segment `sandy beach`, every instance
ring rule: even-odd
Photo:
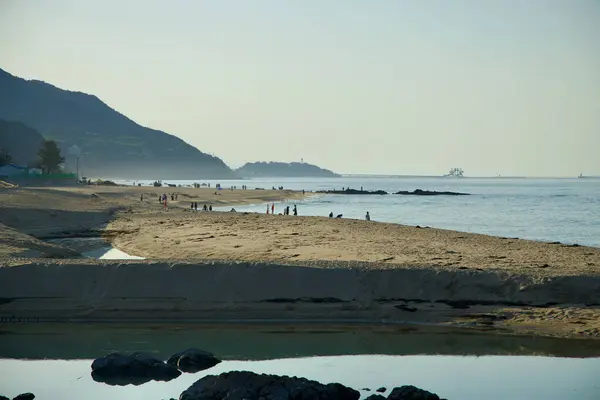
[[[256,190],[223,190],[216,196],[214,189],[84,186],[67,188],[30,188],[0,189],[0,291],[2,298],[0,317],[6,320],[57,321],[73,320],[114,321],[182,320],[207,321],[247,320],[344,321],[379,323],[428,323],[507,332],[570,337],[600,337],[600,249],[489,236],[429,228],[344,219],[223,212],[190,212],[190,201],[216,206],[289,201],[304,197],[301,192]],[[127,254],[148,258],[140,261],[109,261],[77,258],[77,249],[47,243],[47,238],[102,235]],[[158,194],[176,192],[178,197],[165,211],[158,202]]]

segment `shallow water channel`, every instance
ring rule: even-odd
[[[338,382],[359,390],[364,397],[381,386],[391,389],[395,386],[410,384],[429,390],[449,400],[494,399],[600,399],[600,341],[570,340],[521,336],[493,335],[473,330],[454,330],[426,327],[413,327],[238,325],[156,325],[78,324],[68,325],[22,324],[2,326],[0,338],[0,394],[11,396],[24,392],[32,392],[40,399],[161,399],[178,398],[179,394],[202,376],[233,370],[240,370],[306,377],[326,383]],[[185,374],[169,382],[151,382],[138,386],[112,386],[92,381],[90,365],[93,359],[111,352],[127,352],[142,351],[165,359],[175,352],[192,347],[213,352],[224,361],[211,369],[194,374]]]

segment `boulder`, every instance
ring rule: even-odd
[[[170,357],[167,362],[170,365],[177,367],[180,371],[188,373],[195,373],[199,371],[205,370],[214,366],[221,362],[221,360],[214,356],[212,353],[192,348],[175,354]]]
[[[386,397],[380,394],[373,394],[371,395],[364,400],[386,400]]]
[[[33,400],[35,397],[35,395],[31,393],[24,393],[15,397],[13,400]]]
[[[245,371],[234,371],[215,375],[208,375],[197,381],[180,395],[179,400],[210,400],[214,399],[233,400],[256,400],[260,399],[281,400],[326,400],[359,400],[360,392],[337,383],[324,384],[303,378],[263,374]]]
[[[376,392],[382,393],[386,391],[387,389],[385,387],[381,387],[377,389],[376,388]]]
[[[0,400],[9,400],[11,399],[5,396],[1,395],[0,395]]]
[[[169,381],[178,377],[181,373],[176,367],[168,364],[150,355],[146,355],[141,353],[135,353],[128,355],[113,353],[107,356],[99,358],[93,361],[92,366],[92,378],[97,382],[122,386],[131,384],[134,385],[139,385],[152,380],[161,381]]]
[[[446,196],[460,196],[471,195],[468,193],[455,192],[447,191],[431,191],[419,189],[417,189],[411,192],[409,191],[399,191],[394,194],[402,195],[406,195],[427,196],[435,196],[439,195]]]
[[[397,387],[393,389],[386,399],[391,400],[441,400],[440,397],[435,394],[425,390],[416,387],[411,385],[404,385],[406,386]]]

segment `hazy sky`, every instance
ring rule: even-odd
[[[138,123],[175,134],[205,152],[214,153],[233,166],[256,160],[307,161],[344,173],[443,174],[453,166],[462,167],[468,175],[498,175],[561,176],[600,173],[600,0],[413,0],[258,0],[170,1],[0,0],[0,67],[20,77],[40,79],[66,89],[91,93]]]

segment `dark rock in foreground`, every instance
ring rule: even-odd
[[[402,195],[406,195],[429,196],[444,195],[453,196],[458,196],[471,195],[468,193],[455,192],[447,191],[431,191],[425,190],[417,189],[412,192],[408,191],[399,191],[394,194]]]
[[[376,391],[380,393],[382,393],[386,391],[387,389],[385,387],[381,387],[376,390]]]
[[[364,400],[386,400],[386,397],[380,394],[373,394],[371,395]]]
[[[411,385],[402,386],[394,388],[387,398],[389,400],[441,400],[440,397],[435,394]]]
[[[92,377],[94,381],[114,385],[122,386],[131,384],[138,385],[154,380],[159,381],[169,381],[178,377],[182,374],[175,366],[164,363],[163,361],[150,356],[138,353],[127,355],[113,353],[105,357],[97,358],[92,364]]]
[[[170,357],[167,362],[170,365],[176,366],[180,371],[188,373],[193,373],[210,368],[221,362],[221,360],[217,358],[211,353],[196,349],[189,349],[175,354]]]
[[[283,400],[359,400],[360,392],[337,383],[323,384],[303,378],[261,374],[245,371],[234,371],[217,375],[209,375],[199,380],[182,393],[178,400],[211,400],[216,399],[239,400],[256,400],[260,399]]]
[[[316,191],[318,192],[316,193],[332,194],[336,194],[357,195],[385,195],[389,194],[385,191],[381,190],[372,191],[362,190],[353,189],[347,188],[349,189],[341,190]]]
[[[31,393],[23,393],[25,394],[21,394],[15,397],[13,400],[33,400],[35,397],[35,395]]]

